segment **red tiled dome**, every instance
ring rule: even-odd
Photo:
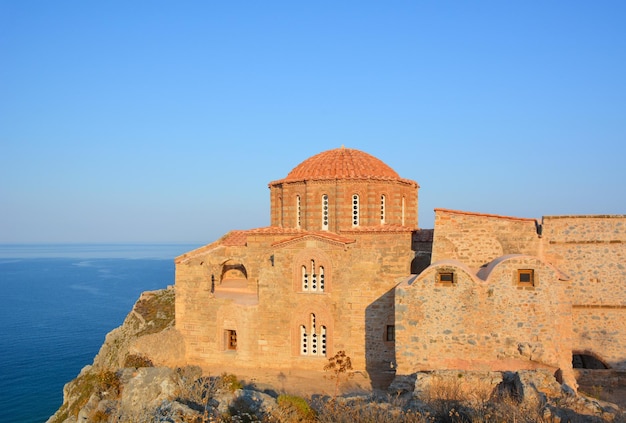
[[[377,158],[364,152],[358,150],[341,147],[341,148],[326,151],[318,154],[307,159],[294,168],[282,182],[289,182],[307,180],[344,179],[374,179],[395,180],[400,179],[399,175],[390,167]]]

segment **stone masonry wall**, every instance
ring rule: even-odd
[[[507,217],[494,215],[464,212],[441,209],[435,209],[435,225],[432,258],[432,263],[445,259],[453,259],[461,261],[471,268],[476,269],[498,257],[509,254],[520,254],[539,255],[539,238],[536,228],[536,221],[532,219]]]
[[[414,279],[405,281],[396,288],[396,352],[399,374],[410,374],[419,370],[441,369],[506,370],[546,366],[561,370],[571,379],[571,354],[569,350],[571,327],[571,289],[568,282],[560,280],[556,270],[535,257],[527,256],[514,256],[503,260],[491,269],[485,280],[478,278],[469,268],[458,262],[450,260],[437,262]],[[517,269],[535,269],[535,287],[522,287],[516,283]],[[456,278],[452,284],[437,283],[437,275],[439,271],[453,272]]]
[[[176,326],[185,339],[187,360],[192,364],[209,365],[236,363],[240,366],[300,368],[322,369],[328,357],[342,349],[352,357],[355,368],[363,370],[389,366],[395,359],[394,344],[386,339],[386,327],[393,324],[393,288],[398,278],[408,274],[414,253],[411,249],[411,231],[393,233],[353,234],[355,241],[347,244],[314,236],[285,241],[285,236],[256,234],[248,235],[246,246],[209,248],[177,263],[176,280]],[[258,305],[237,304],[237,301],[217,298],[211,291],[211,275],[221,274],[220,266],[224,263],[242,263],[247,272],[249,285],[258,289]],[[300,325],[310,326],[310,315],[315,314],[317,327],[325,326],[327,330],[327,356],[300,356]],[[301,292],[301,265],[309,265],[312,259],[318,267],[324,266],[325,288],[323,293]],[[225,349],[225,330],[236,330],[238,343],[236,351]]]
[[[626,216],[545,216],[543,220],[543,248],[545,258],[553,263],[572,279],[573,324],[574,339],[572,347],[574,351],[596,355],[613,368],[626,369]]]
[[[626,370],[626,348],[624,344],[626,339],[626,311],[622,308],[598,307],[593,306],[589,307],[578,306],[573,309],[572,321],[573,333],[573,353],[593,355],[613,369]]]
[[[352,229],[352,196],[356,193],[359,197],[359,226],[403,225],[412,228],[417,227],[417,189],[415,185],[399,181],[340,180],[328,181],[289,182],[270,186],[271,210],[271,226],[296,228],[298,220],[297,196],[300,196],[300,227],[305,230],[316,231],[322,228],[322,197],[325,193],[329,198],[329,231],[338,232]],[[381,224],[381,198],[385,195],[385,222]],[[401,211],[404,198],[404,213]]]

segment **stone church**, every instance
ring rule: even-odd
[[[418,228],[418,183],[399,176],[391,167],[365,152],[344,147],[323,152],[304,160],[283,178],[269,183],[271,226],[247,230],[233,230],[214,242],[176,258],[176,327],[184,339],[186,359],[190,364],[321,370],[329,357],[343,349],[352,359],[354,368],[373,375],[382,372],[406,375],[422,370],[446,369],[485,370],[549,369],[575,387],[573,367],[594,367],[626,370],[626,216],[546,216],[540,220],[442,209],[435,209],[435,229]]]

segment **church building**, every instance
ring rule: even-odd
[[[587,364],[626,370],[626,216],[550,216],[539,220],[442,209],[435,209],[435,229],[418,228],[418,183],[401,177],[379,159],[361,151],[342,147],[314,155],[296,166],[285,178],[270,183],[270,226],[247,230],[232,230],[218,240],[176,258],[176,328],[184,340],[185,358],[189,364],[285,369],[321,370],[329,358],[342,349],[352,358],[353,368],[375,374],[410,374],[424,369],[505,370],[548,368],[574,386],[573,367]]]

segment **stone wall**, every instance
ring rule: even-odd
[[[626,306],[626,216],[548,216],[543,218],[544,257],[571,277],[574,287],[574,304]]]
[[[212,365],[216,364],[276,368],[301,368],[322,369],[328,357],[342,349],[352,357],[354,367],[361,370],[388,367],[395,360],[394,341],[387,338],[387,327],[394,324],[394,305],[393,288],[398,278],[408,274],[414,253],[411,249],[411,230],[397,232],[353,233],[349,236],[304,234],[290,237],[283,234],[248,233],[245,242],[238,246],[226,246],[219,242],[178,259],[176,271],[176,326],[185,339],[187,359],[191,364]],[[223,282],[218,278],[225,263],[240,264],[247,270],[248,286],[258,292],[258,302],[252,305],[234,296],[229,299],[214,295]],[[325,355],[300,355],[300,327],[305,326],[310,332],[312,314],[318,330],[324,325],[327,341]],[[313,262],[317,269],[324,268],[324,292],[302,292],[302,266],[311,268]],[[237,333],[237,349],[227,349],[224,333],[231,329]]]
[[[317,231],[322,229],[322,195],[329,195],[329,232],[340,232],[352,229],[353,194],[359,195],[359,226],[374,226],[399,225],[414,228],[418,225],[417,194],[417,184],[399,181],[340,180],[325,181],[287,182],[270,185],[271,213],[271,225],[276,227],[297,228],[298,215],[301,229]],[[385,220],[381,223],[381,198],[384,194],[385,200]],[[297,196],[300,196],[300,210],[298,214]]]
[[[539,237],[537,233],[537,223],[535,219],[518,218],[440,209],[435,209],[435,225],[432,258],[433,262],[445,259],[452,259],[461,261],[472,269],[477,269],[484,265],[501,256],[509,254],[518,254],[539,255]]]
[[[422,369],[510,370],[545,366],[561,370],[571,379],[571,354],[569,350],[571,327],[571,288],[569,282],[560,279],[562,275],[554,268],[533,256],[517,255],[503,258],[477,275],[468,267],[458,261],[446,260],[435,263],[417,277],[407,279],[396,288],[396,354],[399,374],[409,374]],[[516,278],[518,269],[532,269],[534,273],[534,286],[519,286]],[[454,283],[437,282],[440,271],[454,273]]]
[[[576,306],[573,308],[572,319],[573,341],[572,346],[574,354],[586,354],[595,356],[611,368],[626,370],[626,308],[613,308],[609,306]]]
[[[626,216],[547,216],[542,219],[544,257],[553,263],[569,276],[572,282],[573,322],[573,351],[595,354],[612,368],[626,369]]]

